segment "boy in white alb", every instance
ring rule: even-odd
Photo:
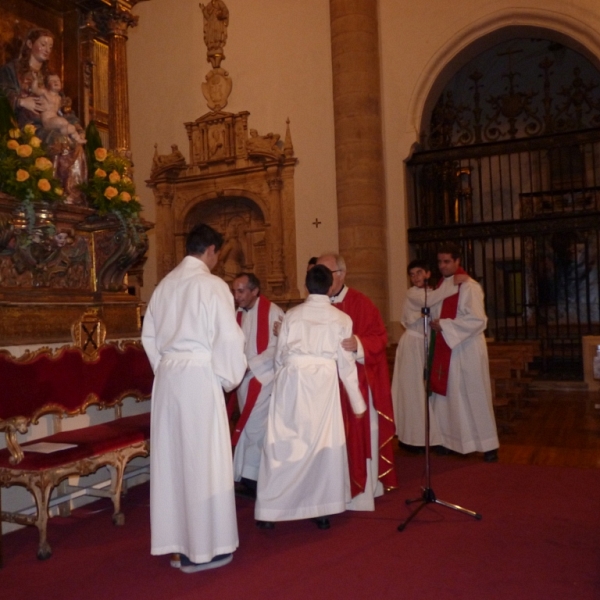
[[[350,485],[344,426],[339,392],[338,373],[348,393],[353,411],[358,415],[366,412],[366,405],[359,389],[355,360],[352,353],[343,349],[341,343],[352,334],[351,318],[333,307],[327,295],[333,282],[331,271],[323,265],[317,265],[307,272],[306,285],[310,295],[303,304],[292,309],[285,315],[279,335],[275,361],[276,374],[259,472],[255,515],[259,528],[273,528],[273,522],[314,518],[320,530],[329,528],[328,515],[343,512],[350,497]]]

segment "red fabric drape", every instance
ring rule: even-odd
[[[442,334],[437,334],[435,338],[430,374],[430,384],[429,388],[432,392],[446,397],[448,382],[449,370],[452,351],[446,342]],[[456,318],[457,313],[460,289],[459,284],[459,292],[445,299],[442,304],[440,315],[439,319],[452,319]],[[457,267],[456,274],[468,274],[461,267]],[[438,284],[437,288],[443,283],[443,279]]]
[[[246,401],[242,412],[236,424],[232,437],[232,446],[236,446],[239,440],[242,431],[247,422],[257,400],[263,385],[253,376],[249,383]],[[261,354],[267,349],[270,337],[269,316],[271,303],[267,298],[260,296],[257,315],[257,353]],[[242,313],[240,310],[237,315],[238,321],[241,325],[241,317]],[[232,393],[234,397],[236,393]]]

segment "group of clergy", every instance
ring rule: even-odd
[[[234,480],[256,497],[255,514],[257,526],[271,530],[277,521],[313,519],[321,530],[330,527],[328,516],[348,510],[374,510],[374,499],[398,484],[393,460],[394,414],[386,352],[387,333],[379,311],[365,295],[345,286],[346,266],[342,257],[333,253],[320,256],[306,274],[307,300],[286,313],[260,293],[260,281],[251,273],[240,273],[233,281],[233,295],[224,281],[210,273],[217,264],[224,237],[203,223],[188,233],[185,259],[160,282],[148,305],[141,337],[156,375],[152,397],[151,512],[152,555],[172,554],[171,565],[189,573],[220,567],[231,561],[238,542],[234,492]],[[458,319],[470,309],[462,307],[458,290],[454,315],[442,313],[432,325],[448,343],[451,357],[467,334]],[[455,445],[451,428],[437,441],[460,452],[482,451],[478,440]],[[240,414],[231,439],[228,422],[237,398]],[[450,373],[447,394],[454,393],[453,384],[463,392],[464,383],[454,381]],[[227,411],[222,391],[231,393]],[[458,321],[454,328],[445,322]]]

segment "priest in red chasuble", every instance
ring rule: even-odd
[[[487,349],[484,333],[487,324],[482,287],[474,280],[470,278],[460,285],[458,293],[447,298],[433,309],[431,328],[436,332],[430,376],[431,392],[431,411],[441,433],[444,448],[463,454],[482,451],[487,462],[497,461],[497,449],[499,445],[492,402]],[[455,244],[449,244],[438,251],[438,267],[444,279],[452,277],[457,273],[465,273],[460,265],[460,250]]]
[[[342,385],[341,396],[345,422],[350,471],[352,499],[347,508],[351,510],[374,510],[374,498],[383,494],[384,489],[397,487],[397,478],[394,468],[392,443],[395,430],[389,373],[386,354],[387,334],[380,312],[370,299],[360,292],[345,286],[346,268],[344,258],[335,254],[323,254],[316,263],[326,265],[333,273],[333,285],[330,293],[332,304],[350,316],[353,322],[353,335],[343,342],[344,349],[355,353],[361,391],[369,409],[369,418],[355,419]]]

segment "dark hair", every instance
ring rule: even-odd
[[[441,254],[450,254],[454,260],[461,258],[462,251],[460,247],[456,244],[452,242],[449,242],[442,245],[437,251],[438,255]]]
[[[214,245],[216,251],[218,252],[221,248],[223,244],[223,235],[206,224],[202,223],[194,226],[187,236],[186,241],[186,255],[203,255],[211,245]]]
[[[422,259],[413,259],[408,265],[407,269],[407,273],[409,276],[412,269],[419,268],[423,269],[425,271],[431,271],[429,264],[426,260]]]
[[[241,272],[236,275],[234,279],[237,279],[245,276],[248,280],[248,289],[252,290],[256,289],[260,289],[260,281],[256,275],[252,273],[245,272]]]
[[[33,29],[29,31],[23,43],[17,63],[17,74],[21,77],[31,70],[29,63],[32,49],[27,45],[27,41],[33,44],[41,37],[51,37],[54,41],[55,37],[54,35],[50,30],[40,28],[38,29]],[[48,69],[48,61],[44,61],[40,70],[42,81],[45,79]]]
[[[315,265],[312,269],[308,270],[306,275],[305,284],[310,294],[326,295],[331,287],[333,282],[333,275],[329,268],[323,265]]]
[[[317,264],[318,257],[314,256],[308,260],[308,266],[314,265],[313,266]]]

